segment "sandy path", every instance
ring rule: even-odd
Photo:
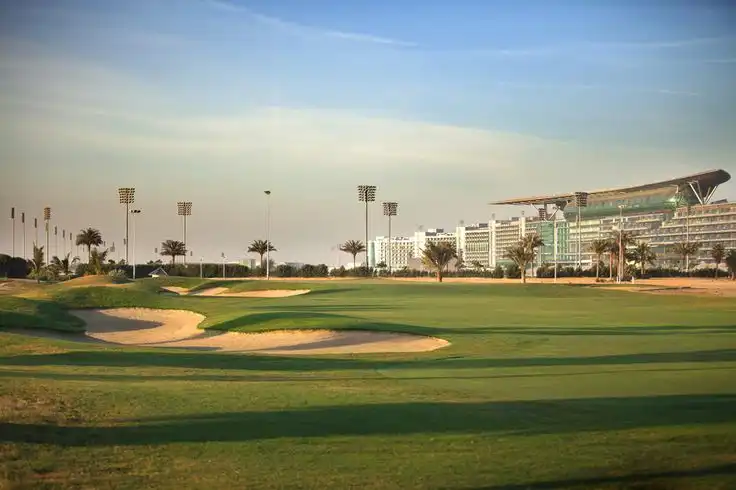
[[[437,338],[416,335],[382,332],[318,330],[287,330],[257,333],[245,333],[206,331],[196,328],[205,319],[202,315],[188,311],[176,310],[155,310],[139,308],[120,308],[105,310],[79,310],[71,312],[86,322],[87,328],[87,337],[99,341],[118,344],[154,347],[184,348],[209,351],[238,352],[250,352],[291,355],[420,352],[434,350],[449,345],[447,341]],[[46,335],[39,333],[37,335],[74,340],[74,336],[66,336],[55,333]]]
[[[186,295],[210,297],[228,297],[251,298],[282,298],[306,294],[311,291],[307,289],[297,290],[258,290],[229,293],[229,288],[223,287],[216,287],[192,292],[188,289],[179,287],[162,287],[163,290],[181,295]]]

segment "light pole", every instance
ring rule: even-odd
[[[129,214],[129,206],[134,203],[135,192],[135,188],[131,187],[124,187],[118,189],[120,203],[125,205],[125,214],[126,218],[125,225],[125,261],[127,265],[129,262]]]
[[[12,256],[15,257],[15,207],[11,207],[11,211],[12,231]]]
[[[357,189],[358,189],[358,196],[359,202],[365,202],[365,242],[366,264],[366,270],[368,266],[368,202],[375,202],[377,186],[373,185],[359,185]]]
[[[391,221],[392,216],[397,216],[398,204],[397,202],[383,202],[383,212],[385,216],[388,216],[388,261],[387,265],[389,274],[391,274],[392,270],[392,263],[391,232]]]
[[[266,280],[270,280],[270,251],[271,247],[270,240],[270,200],[271,190],[265,190],[264,193],[266,197],[266,259],[267,257],[266,266]]]
[[[574,197],[577,210],[577,224],[576,222],[577,236],[578,268],[582,271],[582,241],[581,218],[581,209],[587,206],[588,193],[584,192],[575,192]]]
[[[617,273],[618,283],[621,283],[623,279],[624,257],[623,235],[624,231],[623,210],[626,206],[622,204],[618,206],[620,211],[619,232],[619,264]]]
[[[49,234],[50,230],[49,230],[51,215],[51,207],[44,207],[43,214],[45,223],[46,243],[46,264],[49,264]]]
[[[202,280],[203,276],[203,257],[200,257],[200,277]]]
[[[23,231],[23,259],[27,259],[26,237],[25,212],[21,212],[21,219]]]
[[[65,248],[66,236],[66,232],[63,228],[62,233],[62,256],[66,255],[65,254]]]
[[[38,246],[38,219],[36,218],[34,218],[34,227],[35,233],[34,246]]]
[[[226,270],[225,265],[226,257],[224,253],[224,252],[221,253],[222,263],[222,277],[225,278],[226,276]]]
[[[58,226],[55,225],[54,227],[55,245],[54,253],[57,257],[58,255]]]
[[[183,239],[186,251],[187,239],[187,216],[191,216],[192,206],[192,202],[185,201],[181,201],[177,203],[178,215],[183,217]],[[183,257],[183,262],[186,266],[186,252]]]
[[[689,246],[690,242],[689,243],[690,234],[689,218],[690,210],[690,203],[686,201],[686,251],[688,252],[685,257],[686,267],[686,272],[689,277],[689,260],[690,254],[689,255],[690,248]]]
[[[135,217],[141,213],[141,209],[134,209],[129,211],[133,218],[133,261],[132,278],[136,280],[136,225],[136,221]],[[114,249],[114,242],[113,247]]]

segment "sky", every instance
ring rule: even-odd
[[[717,168],[736,173],[736,7],[728,1],[635,0],[404,0],[395,2],[326,0],[0,0],[0,205],[9,218],[11,206],[27,215],[28,250],[33,236],[32,217],[40,217],[44,206],[52,207],[52,224],[69,231],[94,226],[120,251],[125,228],[125,213],[117,198],[117,187],[136,187],[136,259],[149,261],[163,239],[183,239],[176,201],[192,201],[187,240],[196,260],[243,259],[248,243],[266,236],[266,198],[263,191],[270,190],[270,233],[276,261],[347,263],[335,246],[349,239],[364,239],[364,209],[357,199],[356,185],[377,185],[377,202],[370,206],[370,236],[388,233],[379,202],[396,200],[400,207],[391,227],[396,235],[410,235],[421,226],[445,228],[514,215],[521,209],[488,206],[489,201],[529,195],[635,185]],[[11,221],[5,218],[0,228],[0,251],[11,251]],[[736,198],[736,183],[730,182],[719,189],[718,198]],[[16,220],[16,253],[22,254],[22,227]]]

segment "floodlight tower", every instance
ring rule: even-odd
[[[43,211],[43,217],[45,222],[46,244],[46,264],[49,265],[49,229],[51,217],[51,207],[45,207]]]
[[[15,257],[15,207],[11,207],[11,216],[10,216],[12,223],[12,256]]]
[[[577,250],[578,254],[578,268],[582,270],[582,243],[581,220],[581,208],[587,207],[588,193],[584,192],[575,192],[574,195],[575,203],[577,210],[577,221],[576,225],[578,238]]]
[[[133,218],[133,261],[132,278],[136,280],[136,221],[135,217],[141,213],[141,209],[134,209],[129,211]],[[114,242],[113,244],[113,252],[114,250]],[[127,266],[127,261],[126,264]]]
[[[392,216],[397,216],[398,204],[397,202],[383,202],[383,211],[384,215],[388,217],[388,261],[387,265],[389,274],[391,274],[392,270],[392,259],[391,236],[391,220]]]
[[[357,187],[358,191],[358,200],[365,203],[365,237],[366,269],[368,266],[368,202],[375,202],[377,186],[373,185],[360,185]]]
[[[21,212],[21,220],[23,231],[23,258],[27,260],[26,243],[26,235],[25,216],[25,212]]]
[[[129,187],[118,188],[120,203],[125,205],[125,214],[126,218],[125,225],[125,261],[127,265],[129,262],[129,222],[130,212],[129,206],[134,203],[135,192],[135,188]]]
[[[623,270],[625,266],[624,261],[625,254],[624,253],[624,247],[623,238],[624,230],[623,211],[626,206],[624,203],[618,206],[620,212],[619,231],[619,238],[618,242],[619,248],[619,263],[617,273],[617,282],[621,283],[623,279]]]
[[[183,217],[183,239],[186,251],[187,237],[187,217],[191,215],[192,207],[192,202],[185,201],[181,201],[177,203],[178,215]],[[186,254],[184,254],[183,259],[184,266],[186,264]]]
[[[270,200],[271,190],[265,190],[264,193],[266,197],[266,259],[267,257],[266,266],[266,280],[270,280],[270,251],[271,247],[270,240]]]

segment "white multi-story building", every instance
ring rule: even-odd
[[[491,262],[491,251],[490,242],[491,228],[490,223],[480,223],[470,225],[457,227],[455,235],[456,237],[456,248],[466,267],[472,267],[476,262],[486,268],[490,266]]]
[[[369,263],[372,268],[382,263],[393,270],[408,267],[409,259],[414,256],[415,245],[415,241],[413,237],[392,237],[389,241],[389,237],[380,236],[371,242],[369,249],[372,252],[369,258]]]

